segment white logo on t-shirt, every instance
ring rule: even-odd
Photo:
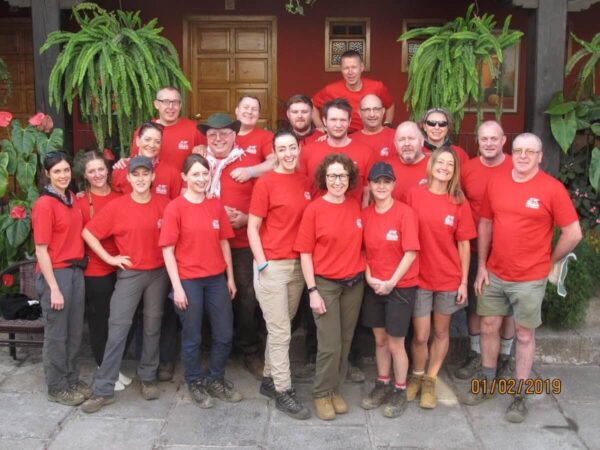
[[[398,241],[398,234],[397,230],[389,230],[386,235],[386,240],[391,241]]]
[[[419,180],[418,185],[423,185],[427,183],[427,178],[421,178],[423,179]]]
[[[212,225],[213,229],[217,230],[220,229],[220,223],[218,219],[214,219],[212,222]]]
[[[168,191],[167,186],[163,184],[160,184],[156,186],[155,191],[158,194],[163,195],[167,195]]]
[[[157,220],[157,228],[160,229],[161,229],[162,225],[162,218],[161,218]]]
[[[360,218],[359,218],[357,219],[356,220],[356,224],[359,229],[362,229],[362,222]]]
[[[448,226],[454,226],[455,217],[451,215],[447,215],[444,221],[444,224]]]
[[[310,192],[306,191],[305,190],[304,195],[305,199],[307,200],[311,200],[311,196]]]
[[[527,200],[526,205],[527,208],[535,209],[539,209],[540,207],[539,200],[540,199],[531,197]]]
[[[387,147],[382,147],[380,151],[380,156],[385,157],[389,156],[389,148]]]
[[[248,153],[252,154],[256,154],[257,152],[256,146],[252,145],[251,145],[247,147],[245,151]]]
[[[178,145],[178,149],[181,150],[188,150],[189,148],[189,144],[188,140],[181,140]]]

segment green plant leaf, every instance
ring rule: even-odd
[[[29,217],[21,220],[15,220],[7,227],[6,231],[6,235],[8,243],[13,247],[17,247],[24,243],[29,236],[31,232],[31,223]]]
[[[8,172],[5,167],[0,167],[0,197],[2,197],[6,194],[8,187],[9,176]]]
[[[555,115],[562,115],[574,110],[577,106],[577,102],[572,101],[561,103],[551,106],[544,111],[546,114]]]
[[[2,168],[6,170],[8,166],[10,157],[9,158],[9,154],[6,152],[2,152],[4,153],[0,153],[0,168]]]
[[[19,163],[17,167],[16,174],[16,178],[19,185],[21,189],[26,190],[34,183],[36,171],[37,159],[35,154],[31,155],[31,160],[26,160],[22,159]]]
[[[600,125],[599,123],[595,123],[591,125],[591,129],[593,133],[597,136],[600,136]]]
[[[550,120],[552,133],[556,140],[565,154],[567,152],[575,137],[577,129],[577,125],[575,111],[573,110],[562,116],[556,115],[552,115]]]
[[[51,151],[57,151],[63,148],[63,130],[59,128],[55,128],[49,136],[48,136],[43,133],[39,133],[37,137],[37,142],[36,142],[39,159],[43,160],[46,154]]]
[[[588,173],[590,183],[593,188],[596,192],[600,192],[600,149],[596,147],[591,151],[591,157],[589,169],[589,175]]]

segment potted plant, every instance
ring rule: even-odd
[[[38,173],[39,163],[48,152],[62,149],[63,141],[63,131],[57,128],[53,129],[52,119],[43,113],[39,113],[29,119],[29,123],[23,127],[19,120],[13,119],[11,113],[0,111],[0,127],[9,129],[9,139],[3,139],[0,145],[0,197],[3,197],[2,208],[0,212],[0,267],[6,267],[8,264],[33,257],[34,250],[31,229],[31,208],[38,196],[36,177]]]
[[[497,30],[493,15],[485,14],[481,16],[474,13],[475,4],[470,4],[465,17],[459,17],[441,26],[435,26],[413,29],[401,35],[398,40],[408,40],[420,37],[427,38],[418,48],[409,66],[408,75],[408,84],[403,101],[410,107],[412,118],[418,118],[431,107],[444,107],[454,114],[455,122],[455,132],[459,130],[464,115],[465,107],[469,102],[473,102],[477,110],[477,123],[483,120],[483,104],[484,94],[483,81],[484,73],[493,81],[498,80],[502,72],[503,50],[516,45],[519,41],[523,32],[509,30],[511,19],[510,14],[505,20],[501,30]],[[503,87],[496,83],[496,93],[498,97],[496,115],[498,120],[502,112]]]
[[[176,50],[170,41],[161,35],[162,28],[157,26],[157,18],[143,25],[139,12],[122,11],[108,12],[93,3],[82,3],[73,7],[73,15],[80,28],[78,32],[56,31],[51,33],[40,50],[41,54],[55,44],[62,47],[49,79],[50,105],[66,104],[68,111],[72,112],[73,102],[77,99],[83,119],[91,121],[98,148],[104,148],[106,138],[114,134],[116,125],[121,154],[129,147],[133,133],[137,126],[154,115],[153,102],[156,91],[165,86],[172,86],[182,91],[191,89],[190,84],[180,69]]]

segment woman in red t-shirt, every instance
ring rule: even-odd
[[[444,147],[451,147],[456,153],[462,166],[469,160],[469,156],[464,149],[450,143],[449,134],[453,126],[453,119],[451,114],[444,108],[433,108],[424,113],[421,119],[420,125],[425,137],[423,149],[427,154],[439,148]]]
[[[233,330],[233,319],[232,300],[236,292],[229,239],[235,236],[222,203],[215,197],[207,198],[206,192],[210,183],[210,165],[205,158],[197,154],[187,156],[181,171],[187,188],[186,192],[170,203],[166,208],[159,242],[173,289],[172,298],[182,324],[181,343],[182,361],[184,368],[184,377],[193,400],[202,408],[211,408],[214,404],[212,396],[227,402],[238,402],[243,398],[224,377],[226,364],[232,348]],[[212,334],[212,341],[209,368],[205,370],[202,363],[202,326],[204,312],[208,317]]]
[[[361,252],[363,232],[360,207],[357,201],[346,198],[346,192],[355,187],[358,180],[358,172],[352,160],[344,154],[333,153],[326,156],[317,169],[315,176],[316,187],[327,193],[312,202],[304,212],[293,249],[300,253],[302,271],[308,287],[310,303],[316,322],[318,344],[315,379],[313,389],[314,404],[317,416],[323,420],[334,420],[337,414],[347,413],[348,406],[340,393],[348,367],[348,355],[363,298],[365,261]]]
[[[384,162],[377,162],[371,169],[368,177],[370,192],[375,202],[363,211],[364,243],[367,258],[366,279],[367,283],[362,314],[363,325],[372,328],[376,343],[376,357],[378,376],[373,389],[362,402],[362,407],[367,410],[376,408],[385,403],[383,415],[390,418],[398,417],[406,408],[406,380],[408,368],[408,359],[405,349],[404,338],[407,334],[415,303],[418,281],[419,266],[416,260],[419,248],[418,225],[416,216],[412,209],[392,197],[396,178],[391,165]],[[393,363],[395,384],[391,385],[390,372]]]
[[[437,407],[435,388],[437,376],[447,353],[449,345],[449,327],[452,314],[466,306],[467,296],[467,285],[470,257],[470,249],[469,240],[477,237],[470,207],[460,187],[460,172],[458,158],[455,152],[449,147],[443,147],[434,151],[428,165],[428,184],[413,189],[408,193],[407,202],[416,212],[419,223],[419,237],[420,243],[419,262],[420,268],[417,298],[413,314],[414,335],[412,343],[413,373],[409,378],[406,395],[409,402],[421,391],[420,407],[429,409]],[[426,375],[424,371],[428,355],[427,345],[430,333],[432,309],[434,336],[429,356],[429,365]]]
[[[106,264],[119,268],[114,291],[110,303],[109,330],[102,363],[96,373],[93,389],[94,395],[81,406],[85,413],[92,413],[114,402],[114,390],[133,317],[140,301],[143,301],[143,338],[142,351],[137,371],[141,384],[141,394],[144,399],[151,400],[158,398],[160,393],[156,383],[156,374],[159,361],[159,340],[164,301],[168,293],[169,283],[158,241],[164,210],[168,201],[164,196],[151,194],[150,188],[154,177],[152,161],[145,156],[135,156],[129,160],[127,177],[133,192],[113,200],[100,210],[85,226],[82,235],[86,243]],[[119,255],[111,255],[103,245],[104,240],[113,237]]]
[[[275,169],[259,178],[254,188],[250,206],[247,231],[256,266],[254,285],[257,299],[262,309],[268,334],[266,344],[263,377],[260,389],[261,393],[276,400],[276,407],[291,417],[298,419],[306,419],[310,417],[310,412],[295,396],[295,392],[292,386],[289,359],[289,346],[291,338],[291,322],[297,311],[304,285],[299,255],[293,248],[303,213],[310,201],[309,185],[306,176],[297,172],[300,150],[297,138],[289,131],[281,131],[276,134],[273,141],[273,147],[276,160]]]
[[[86,245],[87,266],[84,272],[85,284],[86,315],[89,328],[91,350],[98,367],[101,364],[108,335],[108,323],[110,308],[110,301],[116,281],[116,267],[107,264],[103,261]],[[110,183],[110,173],[109,164],[102,153],[93,150],[85,153],[79,161],[79,165],[82,176],[84,190],[77,194],[77,202],[83,214],[84,225],[107,204],[121,195],[112,190]],[[105,249],[112,255],[117,255],[118,251],[112,237],[101,242]],[[127,384],[131,383],[131,379],[119,372],[119,379],[115,385],[115,390],[123,390]],[[128,338],[128,343],[133,335],[130,331]]]
[[[43,166],[49,182],[42,191],[32,210],[32,224],[37,260],[36,288],[42,308],[45,325],[43,351],[43,362],[46,382],[48,389],[48,400],[70,406],[78,405],[91,395],[91,389],[80,380],[78,362],[83,326],[85,298],[83,269],[84,265],[84,249],[81,233],[83,226],[83,217],[73,194],[68,188],[71,181],[71,167],[69,158],[64,152],[48,152],[43,161]]]

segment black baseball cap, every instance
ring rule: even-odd
[[[131,173],[138,168],[142,167],[147,169],[152,172],[153,170],[153,165],[151,159],[141,155],[137,155],[130,159],[128,165],[128,172]]]
[[[396,182],[396,178],[393,169],[389,163],[383,162],[376,162],[371,168],[368,177],[368,181],[375,181],[379,178],[384,177]]]

